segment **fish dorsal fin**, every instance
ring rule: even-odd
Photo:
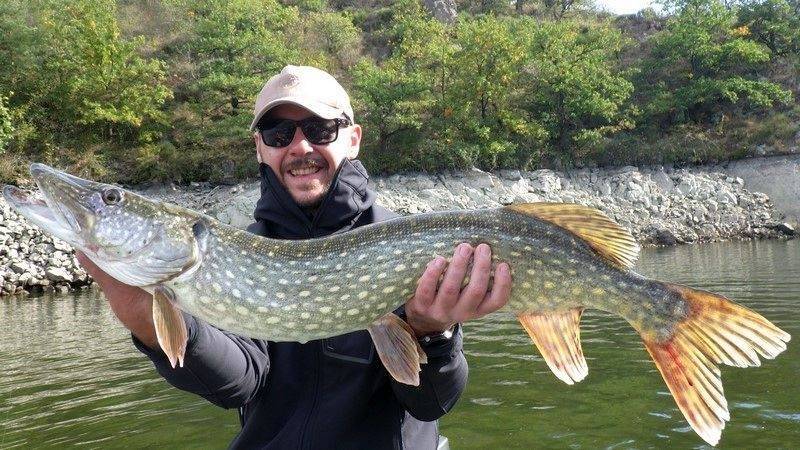
[[[567,230],[583,240],[600,255],[618,266],[629,269],[634,266],[640,250],[639,246],[631,234],[599,210],[578,204],[560,203],[526,203],[511,205],[505,208],[520,214],[531,216],[551,223]]]
[[[588,373],[587,365],[581,349],[579,324],[583,308],[575,308],[564,311],[553,311],[545,313],[518,313],[518,319],[529,335],[552,371],[559,379],[570,385],[580,381],[585,378]]]

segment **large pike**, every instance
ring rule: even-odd
[[[631,270],[640,250],[631,235],[595,209],[572,204],[521,204],[489,210],[421,214],[366,226],[339,235],[300,241],[277,240],[252,235],[190,210],[146,198],[118,187],[81,179],[37,163],[29,168],[44,197],[43,201],[13,186],[4,187],[4,196],[15,209],[48,232],[81,250],[102,269],[124,283],[142,287],[153,293],[154,317],[159,343],[174,365],[183,363],[187,332],[177,307],[218,327],[244,336],[275,341],[309,341],[367,328],[390,375],[406,384],[418,385],[419,364],[426,359],[407,325],[391,313],[411,295],[427,262],[462,242],[490,244],[496,261],[508,261],[513,269],[514,286],[506,309],[516,314],[555,376],[571,385],[588,375],[579,337],[579,321],[584,308],[595,308],[616,314],[627,320],[638,332],[686,419],[704,440],[716,445],[729,415],[717,364],[745,367],[760,365],[759,357],[773,358],[785,349],[790,336],[756,313],[713,293],[644,278]]]

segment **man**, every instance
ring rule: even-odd
[[[242,428],[230,447],[278,449],[436,449],[438,436],[437,419],[451,409],[464,389],[468,369],[462,352],[460,322],[477,318],[500,308],[507,302],[511,285],[510,268],[505,264],[498,264],[490,290],[491,251],[484,243],[475,248],[465,243],[458,246],[449,263],[441,255],[430,262],[419,281],[415,294],[397,313],[407,320],[427,355],[428,363],[422,366],[418,388],[392,380],[376,355],[370,336],[365,330],[309,343],[267,342],[241,337],[215,328],[185,313],[189,337],[184,368],[172,369],[157,342],[151,316],[151,298],[145,291],[116,282],[80,254],[81,262],[105,292],[112,310],[133,335],[135,346],[151,359],[159,373],[174,386],[195,393],[220,406],[239,409]],[[362,133],[354,118],[348,95],[335,79],[325,72],[311,67],[288,66],[267,82],[256,100],[252,128],[261,175],[261,194],[249,232],[274,238],[299,239],[329,235],[397,216],[374,203],[376,193],[367,187],[367,174],[357,158]],[[462,290],[462,283],[469,274],[469,282]]]

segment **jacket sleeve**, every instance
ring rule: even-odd
[[[463,337],[460,323],[454,331],[453,336],[450,340],[436,342],[423,347],[428,359],[428,363],[421,366],[420,385],[415,387],[400,383],[392,379],[392,388],[401,405],[415,418],[422,421],[431,421],[436,420],[451,410],[460,397],[466,385],[468,374],[468,366],[463,351]]]
[[[183,367],[172,368],[166,356],[161,349],[153,350],[133,336],[133,341],[138,350],[150,358],[159,374],[175,387],[201,396],[213,403],[224,408],[235,408],[243,405],[252,399],[266,382],[270,362],[265,341],[244,338],[228,332],[222,331],[184,312],[184,319],[187,325],[188,339],[184,363]]]

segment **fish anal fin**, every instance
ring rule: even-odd
[[[609,218],[601,210],[577,204],[542,202],[544,203],[523,203],[506,206],[505,209],[546,221],[562,228],[572,233],[584,241],[601,256],[622,268],[632,268],[637,260],[640,248],[630,232]]]
[[[681,411],[693,429],[710,445],[718,444],[725,423],[730,417],[722,386],[718,364],[722,363],[741,367],[756,366],[760,364],[758,355],[771,359],[786,349],[790,336],[760,315],[719,295],[678,285],[663,283],[666,287],[681,296],[687,303],[687,316],[675,325],[674,329],[668,338],[657,339],[656,333],[641,333],[646,348],[649,352]]]
[[[412,329],[408,324],[392,312],[379,318],[368,327],[368,331],[372,337],[378,356],[391,376],[400,383],[415,386],[419,386],[419,378],[420,364],[427,363],[427,357],[416,338]]]
[[[569,310],[540,313],[521,313],[516,316],[529,335],[552,371],[559,379],[570,385],[580,381],[585,378],[588,373],[588,368],[581,349],[579,324],[583,308],[574,308]]]
[[[169,288],[162,286],[157,286],[153,293],[153,320],[159,345],[167,357],[173,369],[177,366],[183,367],[185,353],[188,337],[186,325],[182,314],[179,309],[174,306],[174,293]]]

